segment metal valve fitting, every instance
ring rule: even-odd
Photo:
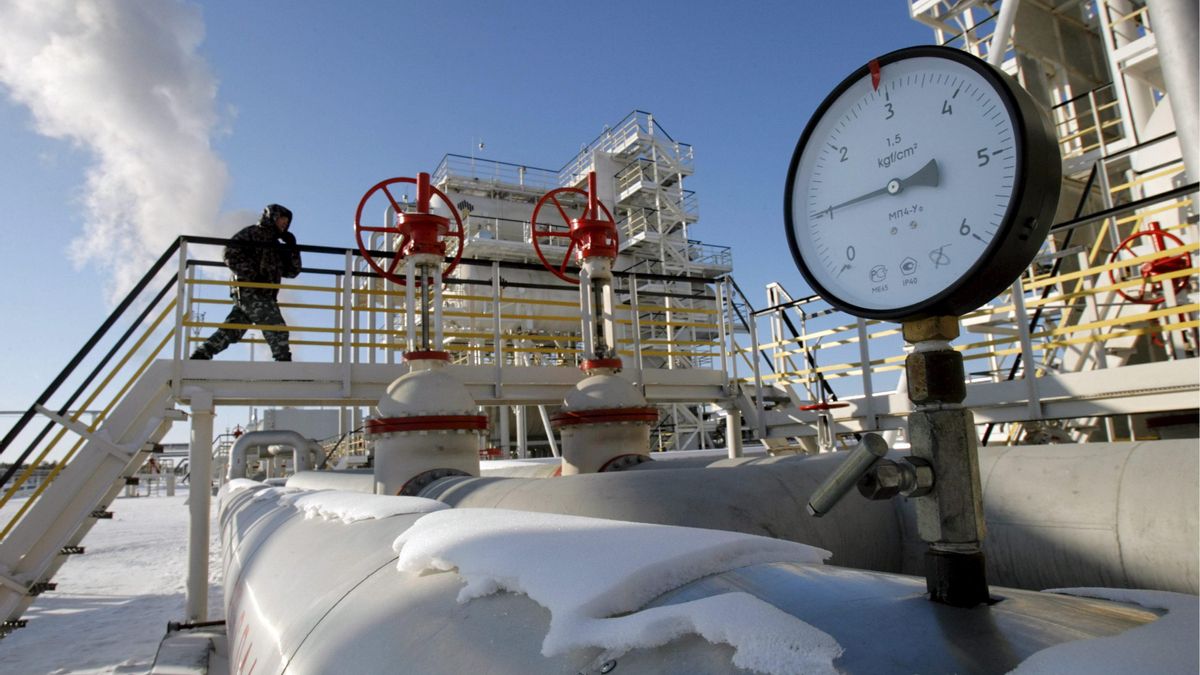
[[[871,500],[887,500],[899,495],[912,498],[927,495],[932,491],[934,483],[933,469],[929,462],[919,457],[906,457],[898,462],[887,459],[880,459],[861,477],[857,484],[860,494]]]
[[[888,448],[886,441],[877,434],[865,434],[858,445],[841,464],[817,489],[809,499],[807,509],[810,515],[820,517],[828,513],[874,464],[887,454]]]

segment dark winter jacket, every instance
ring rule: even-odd
[[[249,242],[242,246],[232,243],[225,248],[224,261],[238,281],[258,282],[278,284],[283,277],[294,278],[301,272],[301,256],[292,236],[285,237],[291,243],[283,243],[279,232],[273,224],[261,221],[241,230],[232,237],[232,242]],[[255,289],[269,294],[274,298],[277,294],[277,289]]]

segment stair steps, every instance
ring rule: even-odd
[[[53,588],[52,578],[69,556],[86,554],[81,542],[97,521],[112,517],[108,507],[151,454],[174,422],[184,418],[182,413],[175,410],[169,381],[170,367],[166,362],[151,367],[114,409],[97,431],[86,433],[82,447],[0,542],[0,635],[25,625],[21,617],[38,594]]]

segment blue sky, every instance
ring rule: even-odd
[[[232,233],[267,202],[284,203],[297,213],[293,230],[302,243],[353,247],[351,219],[365,189],[384,178],[432,170],[445,153],[467,154],[481,138],[486,144],[483,157],[556,169],[604,128],[636,109],[650,111],[674,138],[694,145],[696,173],[688,185],[699,197],[700,221],[691,234],[707,243],[733,246],[736,279],[758,304],[769,280],[803,293],[803,285],[784,243],[781,197],[788,161],[804,124],[825,93],[853,69],[880,53],[931,41],[932,32],[911,20],[904,0],[844,2],[607,2],[208,2],[192,4],[143,2],[135,28],[148,28],[144,44],[125,28],[116,55],[134,87],[140,78],[181,73],[193,85],[187,98],[166,97],[195,138],[176,144],[169,131],[149,146],[129,143],[144,154],[159,155],[153,195],[102,195],[134,214],[141,198],[156,205],[143,211],[141,228],[98,230],[89,179],[105,169],[101,142],[155,126],[155,116],[126,115],[119,92],[84,76],[95,63],[57,62],[47,53],[27,71],[14,47],[0,70],[0,211],[5,245],[0,248],[0,269],[6,289],[0,298],[6,328],[0,341],[0,410],[25,409],[108,313],[123,260],[136,267],[149,250],[204,221],[212,232]],[[83,132],[64,131],[39,119],[30,103],[61,69],[83,68],[76,82],[42,98],[53,105],[67,98]],[[54,22],[77,12],[129,10],[117,1],[47,2],[63,10],[35,25],[54,35]],[[73,261],[83,247],[94,253],[82,266]],[[81,50],[87,59],[105,59],[108,52]],[[44,36],[21,35],[33,50]],[[186,60],[172,60],[175,39]],[[27,24],[1,20],[8,32]],[[0,430],[16,418],[4,416]]]

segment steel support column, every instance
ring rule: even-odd
[[[1197,40],[1198,6],[1196,0],[1147,0],[1152,27],[1158,46],[1158,52],[1189,183],[1200,179],[1200,107],[1198,78],[1200,51]]]
[[[189,453],[189,533],[186,608],[187,620],[193,622],[206,621],[208,617],[207,597],[208,593],[211,483],[214,412],[212,394],[206,391],[193,391],[190,396],[191,414],[191,427]]]

